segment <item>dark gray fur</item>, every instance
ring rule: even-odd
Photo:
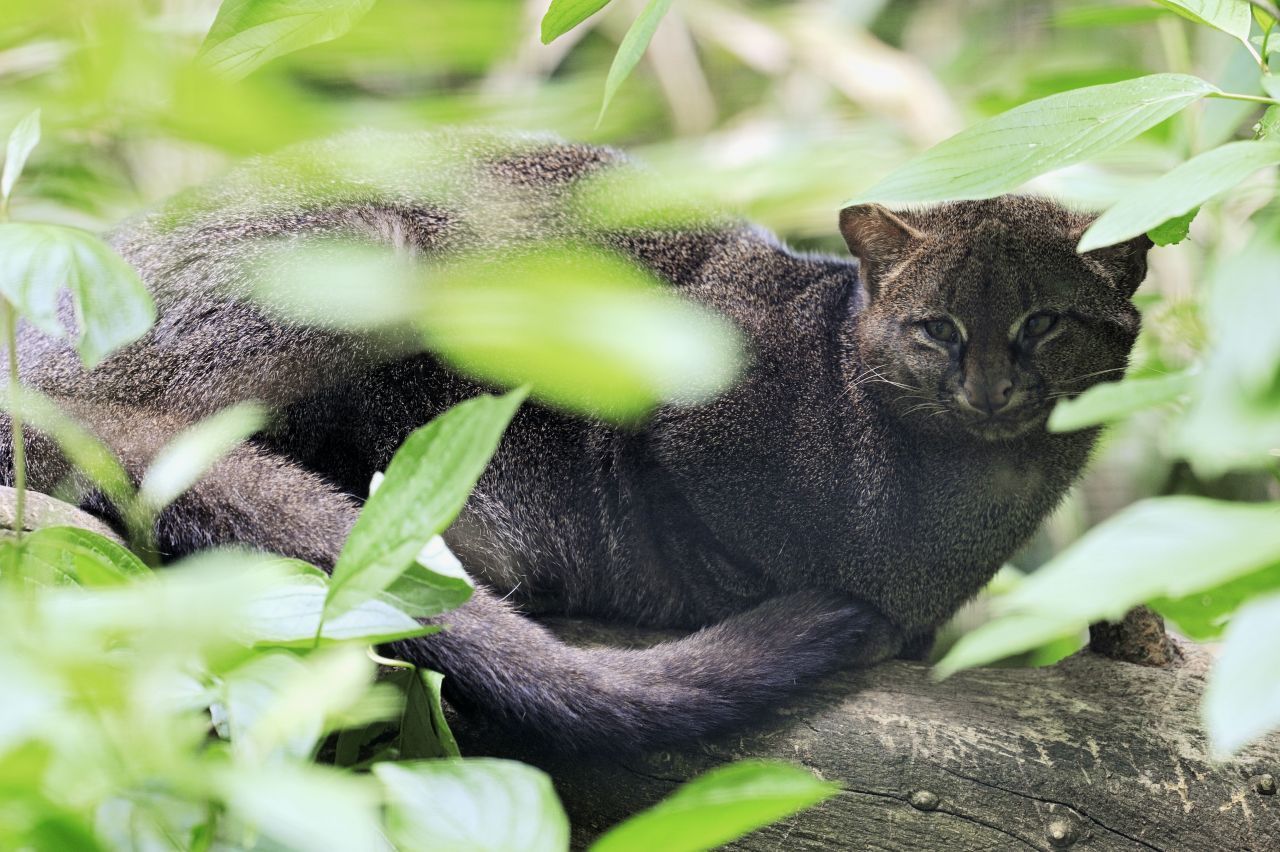
[[[483,584],[470,604],[439,619],[448,630],[394,650],[445,672],[454,701],[574,748],[636,748],[695,738],[742,723],[785,694],[840,666],[868,664],[926,644],[933,630],[981,587],[1056,505],[1086,461],[1095,434],[1049,435],[1043,425],[1056,394],[1078,392],[1123,370],[1138,324],[1128,298],[1146,270],[1141,242],[1079,258],[1072,246],[1088,219],[1044,201],[1009,197],[896,216],[873,206],[845,211],[841,225],[858,261],[794,253],[760,229],[708,215],[700,225],[624,227],[589,199],[603,194],[645,206],[651,179],[613,151],[540,138],[458,133],[404,137],[354,135],[254,163],[119,230],[113,241],[154,292],[161,319],[146,337],[86,374],[67,347],[23,329],[24,379],[64,403],[118,450],[135,477],[174,431],[232,402],[262,399],[277,417],[271,429],[234,453],[162,515],[156,535],[166,558],[214,545],[244,544],[332,566],[369,481],[411,429],[483,388],[404,346],[398,335],[362,336],[292,322],[248,301],[253,257],[280,240],[330,234],[390,244],[433,261],[547,239],[575,239],[621,252],[657,273],[681,293],[732,318],[750,342],[752,363],[736,388],[702,407],[660,409],[642,429],[620,429],[525,404],[447,541]],[[643,650],[568,648],[517,608],[699,629],[684,639]],[[990,418],[959,403],[957,387],[999,376],[1015,383],[1018,404]],[[1026,351],[1007,337],[1021,315],[1047,305],[1064,316],[1054,334]],[[971,341],[947,352],[924,337],[918,322],[941,312],[964,323]],[[37,436],[30,463],[33,487],[51,490],[68,472],[55,451]],[[111,516],[100,497],[89,493],[83,504]]]

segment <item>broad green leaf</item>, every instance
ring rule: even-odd
[[[300,850],[341,850],[345,852],[383,852],[387,848],[378,821],[379,798],[376,785],[366,777],[309,764],[275,763],[257,766],[235,764],[212,773],[212,780],[232,814],[269,837],[284,848]]]
[[[608,4],[611,0],[553,0],[541,21],[540,34],[542,44],[549,44],[555,39],[574,28]]]
[[[1242,42],[1247,42],[1251,28],[1250,4],[1245,0],[1154,0],[1160,4],[1191,20],[1217,29],[1230,35]]]
[[[263,427],[266,421],[266,409],[255,403],[241,403],[222,410],[182,432],[159,452],[141,480],[139,494],[151,510],[158,511],[176,499],[199,480],[214,464],[234,448]]]
[[[21,543],[21,571],[37,570],[84,587],[97,587],[123,585],[134,581],[151,573],[144,563],[126,548],[98,534],[77,527],[43,527],[24,537]]]
[[[1040,174],[1088,159],[1133,138],[1218,88],[1197,77],[1180,74],[1156,74],[1116,83],[1088,87],[1065,92],[1027,103],[973,126],[935,146],[899,168],[848,204],[876,201],[889,204],[987,198],[1013,190]]]
[[[483,395],[459,404],[412,433],[394,455],[382,481],[366,503],[337,561],[326,605],[326,618],[338,615],[384,591],[408,570],[425,545],[454,521],[486,467],[514,413],[526,395],[521,388],[500,397]]]
[[[311,647],[316,639],[322,611],[325,615],[320,644],[356,640],[368,644],[378,644],[430,634],[438,629],[422,625],[409,616],[381,600],[366,598],[336,614],[325,611],[327,589],[324,583],[309,575],[294,575],[275,583],[250,606],[241,629],[245,640],[255,645],[302,648]]]
[[[1189,235],[1190,227],[1201,207],[1197,206],[1184,214],[1173,217],[1147,231],[1147,235],[1156,246],[1164,246],[1175,245],[1185,240]]]
[[[1250,602],[1238,612],[1227,629],[1219,656],[1210,673],[1204,699],[1203,713],[1213,750],[1223,756],[1236,752],[1258,737],[1280,726],[1280,642],[1276,642],[1276,627],[1280,622],[1280,594]]]
[[[441,688],[444,676],[437,672],[425,669],[410,668],[396,671],[390,678],[405,691],[405,699],[399,737],[399,759],[443,758],[460,756],[459,749],[445,718],[441,701]]]
[[[232,79],[244,77],[270,60],[315,44],[335,39],[348,31],[374,5],[374,0],[224,0],[200,50],[200,60],[214,72]]]
[[[1160,614],[1174,622],[1182,633],[1198,641],[1214,639],[1220,635],[1228,619],[1242,604],[1256,597],[1280,591],[1280,561],[1264,568],[1215,587],[1180,598],[1157,598],[1150,603]]]
[[[937,666],[941,675],[1022,652],[1099,620],[1118,620],[1130,607],[1159,597],[1182,598],[1244,576],[1280,560],[1280,503],[1260,504],[1233,503],[1195,497],[1164,497],[1142,501],[1100,524],[992,606],[999,616],[962,639]]]
[[[9,134],[3,171],[0,175],[0,205],[6,204],[31,152],[40,141],[40,110],[38,109],[24,116]]]
[[[649,0],[628,30],[620,44],[607,76],[604,95],[597,123],[602,119],[612,99],[621,85],[634,69],[644,54],[658,26],[670,7],[672,0]]]
[[[428,618],[456,608],[469,600],[474,591],[474,583],[439,535],[430,540],[407,570],[379,594],[379,598],[408,614],[418,618]]]
[[[1280,268],[1280,220],[1263,221],[1251,241],[1242,250],[1223,256],[1212,273],[1204,313],[1211,343],[1191,406],[1173,437],[1174,448],[1187,458],[1198,475],[1214,477],[1233,469],[1269,468],[1275,464],[1274,451],[1280,444],[1280,335],[1276,334],[1273,318],[1280,314],[1280,287],[1275,286],[1276,270]]]
[[[453,759],[374,764],[373,772],[385,789],[387,804],[385,821],[390,841],[402,852],[432,852],[439,849],[460,849],[497,852],[563,852],[568,849],[569,824],[548,776],[535,768],[512,761],[492,759]]]
[[[1126,418],[1136,412],[1175,401],[1187,395],[1193,388],[1195,376],[1192,370],[1177,373],[1144,378],[1129,378],[1119,382],[1107,382],[1096,385],[1077,397],[1060,401],[1050,415],[1048,429],[1054,432],[1066,432],[1113,422]]]
[[[1084,233],[1077,248],[1081,253],[1117,243],[1146,232],[1171,218],[1185,214],[1216,195],[1231,188],[1256,171],[1280,163],[1280,142],[1254,141],[1239,141],[1224,145],[1194,157],[1156,180],[1131,193],[1100,216]]]
[[[49,335],[71,339],[86,366],[92,368],[113,351],[138,339],[148,331],[155,319],[155,306],[136,272],[106,244],[88,232],[59,225],[16,223],[0,223],[0,293],[18,308],[23,317]],[[75,305],[74,324],[65,328],[57,313],[57,296],[62,289],[70,289]]]
[[[564,246],[505,254],[447,266],[432,283],[430,304],[422,319],[428,346],[459,369],[505,387],[529,383],[533,397],[565,409],[607,419],[636,420],[661,403],[692,404],[705,401],[727,388],[736,376],[742,358],[738,332],[727,320],[685,300],[624,259],[582,247]]]
[[[823,801],[838,792],[840,785],[816,779],[808,770],[786,764],[755,761],[744,761],[716,769],[682,786],[669,797],[648,810],[632,817],[607,832],[591,848],[592,852],[647,852],[658,849],[668,852],[695,852],[717,848],[761,827]]]

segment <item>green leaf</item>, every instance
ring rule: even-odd
[[[282,579],[257,598],[249,609],[242,630],[246,641],[259,646],[305,648],[313,646],[323,611],[325,615],[320,644],[358,640],[366,644],[378,644],[435,633],[437,628],[422,625],[409,616],[381,600],[365,598],[335,615],[324,608],[328,592],[324,583],[313,576],[299,574]]]
[[[628,30],[620,44],[607,76],[604,95],[597,123],[602,119],[612,99],[621,85],[634,69],[645,52],[659,24],[671,5],[672,0],[649,0]]]
[[[124,260],[98,238],[82,230],[56,225],[17,223],[0,223],[0,293],[16,306],[23,317],[50,336],[71,338],[85,365],[91,369],[113,351],[140,338],[155,320],[155,306],[136,272]],[[70,288],[75,302],[75,322],[65,329],[57,314],[57,297],[62,288]]]
[[[405,701],[398,740],[400,759],[444,758],[461,756],[458,746],[445,718],[441,701],[441,686],[445,676],[435,671],[414,668],[398,670],[389,677],[405,691]]]
[[[520,388],[500,397],[483,395],[457,405],[411,434],[393,457],[382,482],[367,501],[335,565],[326,606],[326,617],[340,614],[384,591],[408,570],[428,542],[443,531],[459,513],[487,465],[513,415],[526,395]]]
[[[1164,246],[1175,245],[1185,240],[1189,235],[1190,226],[1198,214],[1201,207],[1197,206],[1183,215],[1173,217],[1147,231],[1147,235],[1156,246]]]
[[[255,403],[241,403],[220,411],[182,432],[158,453],[143,477],[139,491],[140,496],[153,511],[158,511],[177,498],[194,484],[221,458],[265,425],[266,409]]]
[[[90,531],[72,527],[44,527],[22,538],[20,572],[36,571],[85,587],[98,587],[124,585],[151,573],[144,563],[130,551],[109,539]]]
[[[469,600],[474,591],[474,583],[440,536],[435,536],[424,547],[410,567],[377,596],[383,600],[410,615],[420,618],[428,618],[456,608]]]
[[[1250,4],[1244,0],[1154,0],[1159,4],[1174,11],[1188,19],[1214,28],[1226,33],[1243,42],[1247,43],[1251,28]]]
[[[40,141],[40,110],[36,109],[20,120],[8,137],[7,147],[3,170],[0,174],[0,205],[6,204],[31,152]]]
[[[632,264],[616,256],[582,247],[563,246],[520,251],[449,265],[432,281],[430,304],[422,318],[428,346],[458,369],[505,387],[529,382],[534,397],[558,407],[600,418],[625,421],[639,419],[659,403],[697,404],[725,390],[737,376],[741,359],[740,335],[729,321],[681,297]]]
[[[1165,497],[1141,501],[1091,530],[1070,548],[1048,562],[1007,595],[992,602],[998,617],[962,639],[937,667],[941,675],[1018,653],[1101,620],[1117,620],[1132,606],[1160,597],[1180,598],[1223,584],[1280,560],[1280,504],[1242,504],[1195,497]]]
[[[607,832],[591,848],[592,852],[647,852],[658,849],[668,852],[692,852],[717,848],[759,828],[823,801],[838,792],[839,785],[817,779],[807,770],[786,764],[757,761],[744,761],[714,770],[682,786],[669,797],[648,810],[630,818]]]
[[[1253,601],[1239,611],[1227,629],[1221,651],[1208,679],[1203,706],[1204,720],[1214,752],[1225,757],[1238,751],[1251,741],[1280,726],[1280,644],[1276,640],[1276,625],[1280,623],[1280,594]]]
[[[433,852],[440,849],[452,849],[536,852],[563,852],[568,849],[569,825],[548,776],[538,769],[512,761],[492,759],[456,759],[375,764],[372,771],[386,789],[386,825],[389,838],[400,852]]]
[[[1187,395],[1194,386],[1195,374],[1191,369],[1177,373],[1150,377],[1124,379],[1120,382],[1107,382],[1096,385],[1077,397],[1060,401],[1049,418],[1048,429],[1054,432],[1066,432],[1113,422],[1126,418],[1139,411],[1173,402]]]
[[[200,60],[214,72],[232,79],[242,78],[272,59],[344,35],[373,5],[375,0],[224,0],[200,51]]]
[[[1280,561],[1264,568],[1210,589],[1179,598],[1157,598],[1150,603],[1160,614],[1174,622],[1182,633],[1199,642],[1219,637],[1230,616],[1244,603],[1262,595],[1280,591]]]
[[[608,4],[611,0],[553,0],[541,21],[540,36],[543,44],[549,44],[555,39],[574,28]]]
[[[891,204],[986,198],[1010,191],[1042,173],[1085,160],[1130,140],[1218,88],[1197,77],[1179,74],[1156,74],[1116,83],[1087,87],[1057,94],[1016,107],[950,137],[898,169],[848,204],[876,201]]]
[[[1077,249],[1080,253],[1114,244],[1146,232],[1173,217],[1185,214],[1216,195],[1231,188],[1256,171],[1280,163],[1280,142],[1254,141],[1239,141],[1224,145],[1194,157],[1156,180],[1127,195],[1098,218],[1083,234]]]

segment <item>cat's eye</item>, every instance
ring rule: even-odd
[[[1039,313],[1028,317],[1023,326],[1023,335],[1027,338],[1036,338],[1042,336],[1052,329],[1057,324],[1057,316],[1050,313]]]
[[[959,335],[957,328],[951,321],[944,319],[937,319],[924,322],[923,326],[927,334],[934,339],[945,343],[952,344],[958,341]]]

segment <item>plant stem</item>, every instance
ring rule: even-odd
[[[14,533],[19,540],[23,534],[25,521],[26,477],[25,443],[22,418],[19,410],[18,397],[20,390],[19,364],[17,346],[17,312],[7,299],[0,297],[0,310],[3,314],[4,328],[8,362],[8,394],[10,402],[11,433],[13,450],[12,455],[16,496],[14,514]]]
[[[1208,93],[1207,97],[1214,98],[1252,102],[1270,105],[1280,105],[1280,100],[1268,97],[1237,93],[1221,92]]]

